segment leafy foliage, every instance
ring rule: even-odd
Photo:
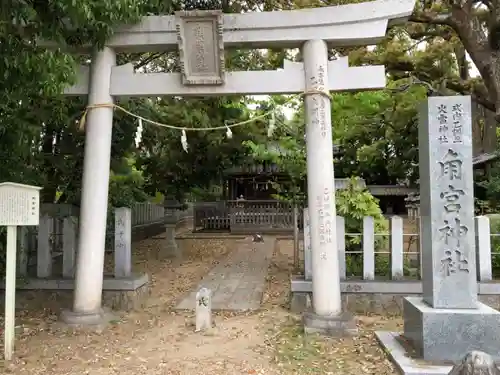
[[[9,0],[0,9],[1,24],[0,33],[3,60],[0,65],[5,79],[0,121],[0,133],[6,141],[2,151],[8,162],[0,165],[0,174],[6,179],[35,183],[45,186],[43,200],[77,202],[82,162],[83,138],[74,125],[85,104],[82,100],[54,98],[72,79],[75,57],[59,51],[46,51],[38,47],[36,41],[41,37],[59,42],[101,44],[111,33],[116,24],[133,23],[146,14],[168,13],[180,9],[221,9],[226,12],[243,12],[251,10],[270,10],[341,4],[349,1],[315,2],[245,2],[205,1],[169,2],[126,0],[111,3],[86,0],[78,3],[61,0],[51,2],[48,6]],[[416,103],[425,97],[425,89],[416,88],[404,93],[378,92],[336,95],[333,102],[334,141],[344,147],[345,155],[336,164],[337,175],[355,175],[365,178],[368,183],[412,183],[416,181]],[[240,144],[244,141],[261,142],[265,125],[257,124],[235,131],[233,140],[227,140],[224,133],[188,133],[191,151],[187,154],[180,148],[178,132],[152,127],[146,128],[141,149],[136,158],[138,167],[144,174],[147,191],[151,194],[161,191],[180,199],[194,187],[204,189],[219,183],[221,171],[231,165],[245,162],[246,155]],[[461,73],[457,48],[462,34],[448,38],[444,33],[449,27],[431,26],[433,32],[440,32],[439,37],[430,36],[430,31],[422,26],[422,14],[437,16],[451,8],[446,1],[439,7],[418,7],[413,21],[419,23],[394,28],[386,41],[374,49],[360,48],[341,48],[331,51],[331,55],[349,54],[352,64],[384,63],[399,86],[410,74],[436,85],[445,79],[448,85]],[[217,126],[248,118],[249,99],[235,97],[182,100],[175,98],[130,100],[122,103],[144,116],[175,125],[193,127]],[[281,66],[283,59],[300,59],[300,55],[291,55],[289,51],[273,50],[265,54],[255,51],[236,50],[228,52],[227,61],[229,69],[274,69]],[[124,156],[135,153],[132,147],[132,135],[137,124],[131,119],[117,114],[113,143],[113,166]],[[118,56],[120,61],[132,61],[137,68],[146,71],[174,71],[178,68],[177,57],[171,53],[146,54]],[[302,138],[303,116],[300,112],[293,123],[295,132],[282,142],[304,146],[292,138]],[[427,46],[416,49],[413,41],[428,37]],[[288,191],[288,196],[299,192]],[[62,189],[65,193],[57,196]]]
[[[334,141],[341,147],[344,152],[341,159],[336,163],[336,174],[342,176],[350,176],[354,175],[364,178],[368,184],[414,184],[418,178],[418,125],[417,106],[419,102],[425,98],[425,90],[420,87],[413,87],[406,92],[392,93],[388,91],[377,91],[352,94],[343,94],[335,95],[333,100],[332,119],[334,119]]]
[[[80,58],[59,50],[48,50],[39,46],[39,39],[53,40],[60,43],[101,45],[117,24],[137,21],[142,11],[142,1],[126,0],[107,2],[91,0],[76,1],[58,0],[48,2],[8,0],[0,4],[0,72],[3,90],[0,94],[0,175],[4,181],[13,181],[42,186],[42,202],[55,202],[79,204],[84,136],[77,130],[76,123],[85,105],[84,98],[61,98],[59,95],[63,88],[74,81],[74,69],[76,60]],[[121,159],[130,147],[130,141],[126,148],[114,134],[114,157]],[[3,254],[4,234],[0,234],[0,253]],[[116,194],[122,196],[123,190]]]
[[[372,196],[369,191],[358,186],[354,177],[347,188],[343,190],[337,190],[336,195],[337,214],[345,218],[345,223],[346,233],[360,233],[362,230],[363,217],[369,216],[374,217],[375,233],[387,233],[388,230],[387,223],[378,204],[378,200]],[[359,249],[358,245],[361,245],[361,237],[357,236],[348,237],[346,245],[347,249]],[[376,248],[380,248],[384,239],[378,236],[375,241]]]
[[[149,192],[159,191],[170,197],[181,200],[193,187],[208,188],[213,184],[220,184],[222,172],[231,166],[240,163],[246,156],[241,146],[243,140],[254,137],[260,133],[257,127],[251,125],[244,128],[233,128],[231,140],[227,138],[225,130],[214,132],[187,132],[189,149],[187,153],[181,148],[180,131],[154,127],[146,127],[138,158],[138,162],[141,168],[148,177],[147,186]],[[158,104],[150,104],[144,105],[141,113],[149,113],[149,118],[160,119],[165,123],[175,124],[176,126],[194,128],[223,126],[227,123],[233,123],[248,119],[249,113],[244,101],[240,100],[219,98],[215,99],[210,98],[203,100],[184,100],[180,102],[164,99]],[[162,103],[168,104],[162,107]]]

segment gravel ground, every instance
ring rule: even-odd
[[[36,307],[18,314],[17,322],[21,327],[16,343],[16,358],[11,364],[3,364],[5,373],[40,375],[86,374],[99,375],[181,374],[190,375],[282,374],[373,375],[397,374],[374,339],[373,330],[383,327],[398,331],[402,322],[398,319],[386,319],[382,317],[359,317],[360,334],[353,338],[333,340],[310,335],[306,337],[301,333],[299,317],[288,312],[289,277],[292,267],[290,245],[286,243],[276,248],[268,277],[268,287],[264,296],[262,310],[252,314],[215,314],[216,327],[212,331],[202,334],[194,332],[192,314],[173,312],[172,308],[179,299],[199,282],[202,277],[235,245],[233,240],[192,240],[185,248],[185,259],[181,262],[157,261],[156,250],[161,245],[161,239],[149,239],[135,246],[135,270],[148,272],[152,277],[152,293],[146,310],[120,316],[102,333],[68,330],[55,323],[61,307],[56,300],[47,302],[43,309]]]

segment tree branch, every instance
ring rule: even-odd
[[[423,39],[425,40],[420,40],[416,43],[420,43],[434,37],[439,37],[448,40],[451,38],[452,31],[447,32],[435,30],[424,30],[426,31],[418,32],[408,32],[407,34],[413,39]]]
[[[470,81],[465,81],[461,82],[458,80],[446,80],[446,88],[463,95],[471,95],[472,99],[489,110],[495,112],[496,108],[494,102],[489,99],[488,93],[485,87],[480,85],[475,85]],[[420,74],[417,78],[415,74],[419,72],[417,72],[414,65],[411,61],[404,61],[390,62],[386,61],[388,71],[398,71],[402,74],[397,74],[397,78],[401,78],[413,76],[423,83],[430,85],[428,77],[425,77]],[[439,90],[433,90],[437,92]]]
[[[495,112],[496,108],[495,103],[488,99],[488,95],[484,87],[475,86],[471,86],[457,81],[447,81],[446,84],[447,88],[456,92],[463,95],[471,95],[473,101],[474,101],[491,111]]]
[[[140,61],[135,65],[134,66],[134,70],[137,70],[147,65],[154,60],[166,54],[168,52],[156,52],[158,53],[153,53],[144,59]]]
[[[443,25],[454,26],[453,21],[449,14],[437,14],[429,12],[423,11],[421,12],[416,12],[409,18],[409,22],[422,23],[437,25]]]

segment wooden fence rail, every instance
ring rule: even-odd
[[[193,230],[199,230],[216,231],[223,230],[238,233],[273,232],[289,232],[293,231],[293,204],[288,202],[273,200],[228,200],[230,201],[207,202],[194,203],[194,226]],[[302,228],[302,218],[299,216],[299,227]]]

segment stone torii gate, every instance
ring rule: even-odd
[[[238,14],[223,14],[218,11],[194,11],[180,12],[173,16],[147,16],[137,25],[118,29],[102,50],[94,51],[90,68],[81,68],[77,83],[66,91],[66,95],[88,95],[88,112],[85,129],[86,135],[77,266],[73,309],[62,314],[62,319],[71,324],[98,324],[106,318],[101,306],[106,221],[114,97],[124,97],[253,94],[283,94],[304,93],[307,125],[307,168],[313,269],[313,312],[306,316],[306,326],[311,330],[334,331],[345,327],[341,306],[338,256],[336,247],[335,216],[335,194],[333,165],[330,91],[343,91],[385,88],[385,70],[383,66],[349,67],[347,57],[328,62],[327,47],[377,44],[384,38],[389,25],[405,21],[414,9],[414,0],[379,0],[365,3],[309,9]],[[278,71],[240,71],[226,72],[224,66],[224,50],[226,48],[302,48],[303,63],[285,61],[283,69]],[[180,54],[182,73],[135,73],[131,64],[116,66],[116,52],[146,52],[177,50]]]

